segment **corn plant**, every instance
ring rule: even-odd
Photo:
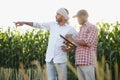
[[[118,21],[115,23],[109,23],[111,24],[107,23],[104,23],[104,22],[96,24],[98,25],[100,29],[99,28],[99,33],[98,48],[98,60],[99,62],[102,58],[102,56],[105,56],[105,62],[106,60],[105,64],[106,63],[109,65],[110,69],[112,72],[113,78],[111,79],[116,80],[118,79],[115,79],[115,72],[116,72],[114,68],[114,64],[115,66],[117,62],[119,67],[117,68],[120,68],[120,32],[119,28],[120,30],[120,25]],[[120,74],[120,69],[118,69],[118,73]]]
[[[49,36],[49,32],[43,31],[45,30],[40,30],[38,31],[34,30],[31,32],[27,32],[24,34],[22,34],[18,31],[12,31],[9,29],[5,32],[0,31],[0,73],[0,80],[21,80],[25,79],[32,80],[47,80],[46,74],[45,55],[48,43]],[[98,48],[97,59],[98,61],[96,69],[96,79],[99,80],[118,80],[118,78],[120,74],[120,32],[119,28],[120,26],[118,21],[115,23],[108,23],[102,22],[97,24],[98,28],[99,26],[99,31]],[[75,52],[73,51],[69,53],[68,54],[68,80],[78,80],[76,71],[75,62]]]

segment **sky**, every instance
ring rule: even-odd
[[[12,23],[18,21],[25,21],[40,22],[44,22],[55,21],[55,18],[56,12],[59,8],[63,7],[68,9],[70,14],[70,21],[69,21],[72,26],[75,26],[77,23],[77,19],[72,18],[78,11],[78,10],[82,9],[86,9],[88,11],[89,15],[89,21],[94,24],[96,24],[96,22],[102,22],[100,21],[107,22],[115,22],[116,20],[120,21],[120,9],[119,11],[120,4],[120,0],[0,0],[0,26],[1,28],[5,28],[9,26],[16,26]],[[27,26],[23,26],[27,28],[25,29],[31,29]]]

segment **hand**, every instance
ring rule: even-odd
[[[70,41],[73,42],[73,39],[71,35],[68,34],[67,33],[65,37]]]
[[[73,47],[73,45],[67,41],[65,39],[63,42],[66,46],[71,47]]]
[[[63,42],[65,45],[69,46],[69,42],[65,40]]]
[[[66,50],[65,46],[61,46],[61,48],[63,52],[67,52],[67,48]]]
[[[24,22],[14,22],[16,26],[16,27],[21,26],[25,25],[24,24]]]

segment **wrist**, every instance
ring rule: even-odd
[[[73,43],[75,43],[75,40],[73,39],[70,41]]]

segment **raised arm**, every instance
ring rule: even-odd
[[[52,23],[50,22],[46,23],[42,23],[32,22],[14,22],[16,26],[17,27],[25,25],[31,26],[35,28],[39,28],[47,30],[50,30],[50,25],[52,25]]]
[[[33,26],[33,22],[14,22],[16,26],[17,27],[25,25],[32,26]]]

